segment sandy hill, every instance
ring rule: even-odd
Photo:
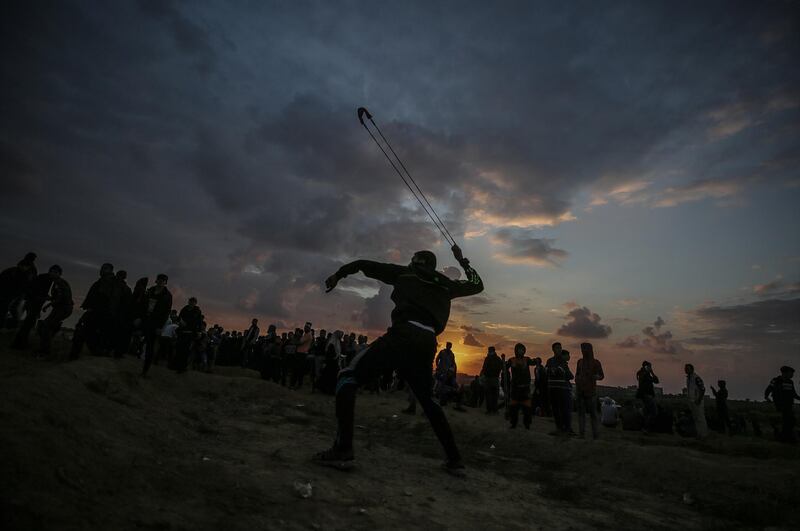
[[[148,529],[169,530],[192,529],[575,529],[723,529],[797,525],[799,450],[761,439],[714,437],[702,444],[670,436],[645,436],[605,429],[599,442],[549,437],[550,419],[535,419],[533,431],[508,430],[501,417],[488,417],[478,410],[447,411],[468,466],[466,479],[454,478],[440,471],[441,451],[424,417],[398,414],[404,403],[402,394],[360,395],[358,404],[357,469],[345,473],[310,464],[310,454],[329,445],[334,428],[332,398],[283,388],[259,379],[255,372],[223,368],[213,375],[191,372],[179,376],[157,365],[143,381],[137,360],[85,357],[73,363],[34,360],[30,353],[0,349],[0,468],[2,529]],[[311,497],[303,498],[294,484],[312,486]],[[11,338],[0,334],[3,345]]]

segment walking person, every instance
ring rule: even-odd
[[[451,248],[454,256],[464,270],[467,280],[452,280],[436,270],[436,257],[431,251],[420,251],[414,254],[409,265],[405,266],[360,260],[345,265],[325,281],[328,290],[333,290],[341,279],[360,271],[367,276],[394,287],[391,298],[395,305],[391,315],[392,324],[388,331],[359,354],[339,375],[336,392],[337,433],[333,447],[315,455],[316,462],[336,466],[353,461],[353,440],[355,403],[358,387],[369,382],[389,367],[393,367],[411,388],[446,453],[445,470],[458,475],[464,467],[451,428],[442,409],[432,398],[431,381],[431,368],[437,345],[436,336],[444,331],[449,318],[451,299],[479,294],[483,289],[483,283],[478,274],[463,256],[459,247],[455,245]]]
[[[596,382],[605,379],[601,363],[594,356],[592,343],[581,343],[582,358],[578,360],[575,375],[576,398],[578,403],[579,437],[585,439],[585,425],[587,411],[590,417],[593,439],[597,439],[599,435],[599,424],[597,412],[597,386]]]
[[[794,400],[800,398],[795,389],[792,379],[795,371],[792,367],[784,366],[780,368],[781,374],[772,379],[768,387],[766,388],[764,397],[768,402],[771,398],[778,412],[781,413],[782,421],[782,429],[779,435],[780,441],[788,443],[796,443],[795,424],[795,420],[793,408]]]
[[[40,322],[38,330],[40,341],[40,345],[38,351],[41,356],[48,356],[50,353],[52,339],[60,330],[64,320],[72,314],[74,305],[71,288],[68,282],[62,278],[62,271],[61,267],[57,265],[53,265],[48,272],[53,278],[48,297],[44,309],[50,306],[50,313]]]

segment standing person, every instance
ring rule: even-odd
[[[35,265],[36,254],[31,252],[26,254],[24,258],[18,262],[16,266],[3,270],[0,274],[0,330],[6,325],[16,326],[17,322],[16,307],[12,310],[12,303],[18,302],[21,297],[28,291],[32,283],[37,277],[37,269]],[[7,320],[9,312],[13,313],[12,320]]]
[[[514,357],[506,361],[506,368],[509,369],[510,377],[507,395],[510,426],[511,429],[515,429],[518,423],[519,409],[523,408],[523,423],[526,429],[530,429],[532,421],[531,382],[530,367],[535,365],[534,361],[526,356],[526,347],[521,343],[517,343],[514,348]]]
[[[165,360],[168,366],[173,365],[173,359],[177,337],[178,322],[177,313],[173,320],[172,313],[161,330],[158,341],[158,351],[157,353],[158,359]]]
[[[310,351],[314,341],[314,337],[312,333],[312,322],[306,322],[302,330],[298,329],[296,331],[297,345],[295,357],[295,374],[293,377],[293,387],[298,388],[302,387],[304,377],[313,362],[313,356]]]
[[[532,406],[535,414],[542,416],[549,416],[549,410],[548,392],[547,381],[547,373],[540,357],[534,358],[534,388],[532,402]]]
[[[771,380],[769,386],[766,388],[764,396],[765,400],[769,401],[771,396],[777,411],[781,413],[782,419],[782,430],[780,436],[780,440],[788,443],[792,443],[796,442],[795,428],[795,420],[793,408],[794,400],[800,398],[796,391],[792,379],[795,371],[792,367],[784,366],[780,368],[781,374]]]
[[[653,429],[658,415],[658,407],[655,398],[655,384],[659,384],[659,379],[654,373],[651,365],[649,361],[643,361],[641,369],[636,374],[638,385],[636,398],[642,401],[643,405],[643,414],[644,418],[643,431],[647,433]]]
[[[19,328],[11,345],[12,348],[19,349],[24,349],[28,347],[30,331],[34,328],[40,316],[43,307],[50,297],[52,287],[55,280],[61,276],[61,268],[58,266],[52,266],[48,272],[36,276],[33,282],[27,285],[24,295],[25,299],[25,318]]]
[[[71,288],[68,282],[62,278],[62,269],[59,265],[54,265],[49,269],[48,273],[53,279],[46,305],[51,307],[51,312],[44,318],[40,324],[39,331],[40,342],[39,353],[44,356],[50,355],[51,340],[54,336],[61,328],[63,321],[72,314],[74,305]]]
[[[311,377],[311,382],[312,392],[316,391],[318,387],[318,380],[320,379],[325,359],[325,349],[327,342],[327,332],[325,329],[321,329],[318,336],[315,339],[311,351],[313,354],[313,361]]]
[[[585,438],[585,423],[587,410],[590,416],[593,439],[597,439],[599,435],[599,424],[597,414],[596,382],[605,379],[601,363],[594,356],[593,347],[591,343],[586,342],[581,344],[582,359],[578,359],[575,376],[576,397],[578,402],[579,432],[580,438]]]
[[[568,365],[569,352],[563,349],[560,342],[555,342],[552,346],[553,356],[546,361],[549,400],[553,415],[554,421],[558,434],[572,434],[571,420],[572,406],[572,398],[570,382],[574,377]]]
[[[695,426],[696,434],[698,439],[705,439],[708,434],[708,429],[706,421],[704,403],[705,387],[702,378],[696,374],[695,370],[692,364],[686,364],[685,367],[687,395],[690,409]]]
[[[258,319],[254,318],[251,322],[251,324],[244,334],[241,347],[241,367],[246,368],[248,367],[249,360],[252,348],[259,336],[260,332],[258,325]]]
[[[494,346],[489,346],[486,357],[484,360],[480,376],[483,381],[484,395],[486,403],[486,414],[495,414],[498,410],[499,386],[499,380],[500,374],[503,370],[503,362],[497,354]]]
[[[91,354],[96,355],[106,354],[107,350],[113,345],[114,318],[119,308],[119,300],[120,290],[114,274],[114,266],[109,263],[104,263],[101,267],[98,280],[91,286],[81,306],[85,310],[75,329],[70,357],[72,360],[78,358],[85,342]]]
[[[457,368],[455,356],[452,350],[452,342],[447,342],[445,348],[438,353],[435,359],[434,383],[435,394],[441,406],[445,406],[449,398],[456,395],[457,387]],[[460,407],[459,403],[456,407]]]
[[[142,325],[145,341],[144,362],[141,375],[145,378],[153,361],[156,338],[165,324],[172,308],[172,295],[167,287],[168,276],[162,273],[156,276],[156,285],[149,288],[145,294],[145,307],[143,312]]]
[[[731,426],[727,402],[728,392],[726,385],[726,381],[722,380],[718,380],[718,390],[711,386],[710,388],[715,399],[717,416],[720,423],[722,433],[728,432],[729,435],[732,435]]]
[[[202,331],[203,319],[202,312],[195,297],[190,297],[186,305],[181,310],[178,315],[177,339],[176,340],[174,362],[169,368],[181,373],[187,369],[194,342]]]
[[[353,460],[353,437],[355,401],[358,387],[370,381],[389,366],[394,367],[409,386],[419,402],[446,454],[445,470],[457,474],[464,468],[452,431],[441,407],[433,400],[431,390],[431,369],[437,343],[436,336],[446,328],[452,299],[476,294],[483,291],[483,282],[455,244],[452,248],[453,255],[465,271],[467,281],[452,280],[436,270],[436,257],[431,251],[420,251],[414,254],[409,265],[404,266],[360,260],[345,265],[325,281],[329,292],[344,278],[359,271],[366,275],[394,287],[391,298],[395,305],[391,315],[392,324],[387,333],[379,338],[363,351],[340,373],[336,392],[337,434],[333,447],[316,455],[315,459],[321,463],[334,465]]]

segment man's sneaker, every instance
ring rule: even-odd
[[[348,451],[343,451],[332,446],[330,449],[316,453],[312,458],[312,461],[318,464],[341,470],[348,470],[354,467],[354,455],[352,449]]]
[[[441,465],[442,469],[449,474],[458,477],[465,477],[465,466],[461,460],[448,460]]]

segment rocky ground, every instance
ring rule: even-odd
[[[140,379],[138,360],[85,357],[72,363],[35,360],[31,353],[0,349],[0,523],[3,529],[176,529],[570,529],[729,529],[798,528],[800,450],[759,438],[714,436],[702,443],[665,435],[651,436],[606,429],[599,441],[553,438],[549,419],[535,418],[533,431],[509,430],[501,418],[470,409],[465,413],[447,411],[468,466],[466,478],[455,478],[440,471],[441,451],[424,417],[402,415],[403,394],[360,395],[357,408],[357,467],[348,473],[320,467],[308,461],[313,452],[329,446],[334,428],[332,398],[288,389],[260,380],[253,371],[220,368],[215,374],[189,372],[180,376],[156,365],[147,379]]]

